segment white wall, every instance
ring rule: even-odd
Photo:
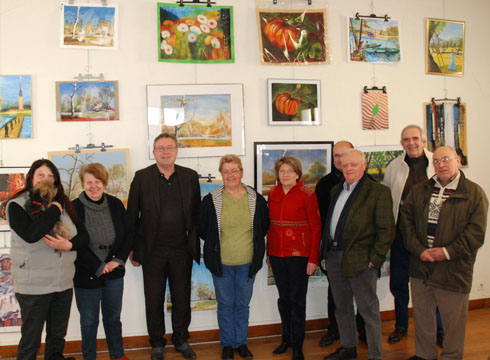
[[[490,12],[490,2],[479,0],[409,0],[376,0],[375,11],[400,20],[402,29],[402,63],[397,65],[350,64],[346,62],[346,19],[356,13],[371,14],[371,2],[360,0],[339,1],[313,0],[314,5],[326,4],[332,64],[328,65],[304,66],[264,66],[260,64],[254,2],[250,0],[218,0],[219,5],[234,5],[236,63],[203,65],[159,63],[157,59],[157,17],[155,0],[130,0],[108,1],[120,4],[119,51],[111,51],[66,50],[58,48],[60,0],[0,0],[0,74],[31,74],[33,86],[33,124],[34,138],[29,140],[5,140],[0,142],[0,158],[5,166],[29,166],[34,159],[47,156],[47,151],[64,150],[76,144],[89,143],[87,134],[91,131],[94,135],[93,142],[111,144],[117,148],[130,148],[131,173],[150,164],[147,151],[146,106],[146,84],[244,83],[246,154],[243,158],[246,183],[253,185],[253,141],[349,140],[358,145],[374,145],[397,144],[401,129],[408,123],[423,124],[423,103],[433,97],[444,97],[443,88],[448,88],[450,98],[461,96],[468,106],[468,148],[470,167],[464,170],[467,176],[481,185],[490,196],[489,162],[486,144],[490,130],[487,107],[490,102],[490,77],[487,17]],[[78,123],[55,122],[55,81],[69,81],[80,72],[85,73],[89,55],[92,75],[102,73],[106,79],[119,81],[121,120],[116,122]],[[266,78],[322,79],[323,124],[319,127],[271,127],[267,125]],[[425,17],[441,18],[466,21],[466,45],[465,74],[462,78],[425,75]],[[360,91],[364,85],[372,86],[373,71],[379,86],[387,85],[389,96],[390,129],[383,131],[361,131]],[[141,270],[129,267],[124,298],[123,318],[124,336],[146,335]],[[251,307],[250,325],[280,322],[276,306],[277,290],[263,290],[264,271],[257,276]],[[475,269],[475,280],[470,299],[490,297],[489,263],[490,249],[487,244],[480,250]],[[312,288],[308,295],[308,319],[324,317],[326,312],[326,296],[324,288]],[[202,172],[217,175],[218,158],[182,159],[177,162]],[[194,315],[190,330],[218,328],[215,313]],[[379,280],[378,292],[382,310],[393,309],[393,300],[388,288],[388,278]],[[80,339],[78,312],[74,303],[67,340]],[[18,334],[1,333],[0,346],[18,343]],[[476,284],[483,284],[483,290],[478,290]]]

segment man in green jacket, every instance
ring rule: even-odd
[[[488,199],[480,186],[467,179],[459,169],[460,159],[452,148],[444,146],[437,149],[432,156],[436,175],[429,180],[416,185],[411,189],[401,210],[401,226],[405,247],[411,254],[410,271],[416,346],[416,355],[409,359],[438,359],[438,353],[435,341],[436,336],[435,309],[439,308],[445,333],[441,359],[463,359],[463,354],[469,295],[471,288],[474,264],[477,251],[484,243],[488,208]]]

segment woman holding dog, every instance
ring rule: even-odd
[[[22,323],[21,330],[21,337],[18,347],[17,359],[34,360],[40,346],[43,327],[46,322],[46,340],[44,358],[48,360],[64,359],[63,352],[73,293],[73,279],[75,268],[76,251],[86,246],[89,240],[88,235],[83,225],[77,221],[77,216],[63,188],[58,170],[50,160],[41,159],[34,162],[26,176],[25,188],[14,195],[7,204],[6,210],[8,223],[11,229],[11,249],[12,273],[15,294],[20,306]],[[41,209],[34,214],[28,213],[26,209],[32,202],[36,186],[43,182],[53,183],[57,191],[52,203],[44,205],[37,198],[34,205],[39,205]],[[57,235],[52,237],[49,233],[57,221],[62,221],[68,229],[71,239]]]
[[[126,212],[123,204],[119,199],[104,192],[108,182],[108,171],[98,162],[81,167],[80,178],[84,190],[77,199],[72,202],[79,218],[84,224],[90,236],[89,246],[77,252],[76,271],[74,280],[76,301],[80,316],[80,320],[82,340],[82,352],[85,360],[96,360],[97,335],[100,307],[102,310],[103,322],[110,358],[115,359],[127,360],[124,354],[122,332],[121,315],[125,268],[125,264],[131,248],[131,243],[127,236],[126,225]]]

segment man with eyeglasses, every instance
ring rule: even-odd
[[[197,174],[194,170],[174,164],[178,153],[177,140],[175,136],[163,133],[155,138],[153,152],[156,163],[136,172],[130,188],[128,203],[128,216],[133,248],[130,259],[134,266],[142,265],[144,285],[147,327],[152,348],[151,360],[161,360],[165,357],[163,351],[166,344],[164,311],[166,284],[168,278],[172,302],[172,341],[176,349],[186,360],[197,357],[187,341],[189,337],[188,329],[191,319],[191,308],[190,304],[192,261],[200,262],[200,243],[197,231],[197,219],[200,202],[200,188]]]
[[[397,223],[395,240],[392,245],[390,255],[390,290],[394,298],[395,312],[395,328],[388,338],[388,343],[393,344],[400,342],[402,338],[407,336],[407,331],[409,323],[408,307],[410,294],[409,289],[409,271],[410,255],[404,247],[399,225],[399,210],[411,188],[418,182],[426,181],[434,175],[434,168],[432,164],[432,153],[426,149],[427,140],[423,129],[416,125],[408,125],[402,130],[400,142],[404,150],[402,154],[391,162],[387,167],[384,178],[383,184],[390,188],[393,201],[393,214]],[[437,316],[438,331],[435,339],[440,346],[444,335],[440,317]]]
[[[439,308],[444,326],[445,334],[441,359],[463,359],[463,354],[469,295],[471,289],[474,264],[477,252],[484,242],[488,208],[488,200],[482,188],[470,180],[459,170],[460,158],[452,148],[444,146],[434,150],[433,161],[436,175],[429,180],[415,185],[408,194],[401,210],[401,229],[405,246],[410,254],[410,272],[415,332],[415,345],[416,355],[409,359],[438,359],[437,347],[433,340],[436,330],[434,318],[436,306]]]

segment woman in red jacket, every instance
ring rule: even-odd
[[[316,193],[300,181],[302,174],[302,164],[295,156],[287,156],[279,159],[275,164],[275,173],[278,184],[269,195],[269,215],[271,222],[267,237],[267,248],[268,260],[272,268],[276,285],[279,293],[278,306],[282,323],[282,342],[272,353],[277,354],[282,354],[291,346],[293,354],[292,360],[304,360],[302,351],[305,329],[306,307],[306,297],[308,285],[308,277],[313,274],[318,265],[318,257],[321,232],[321,224]]]

